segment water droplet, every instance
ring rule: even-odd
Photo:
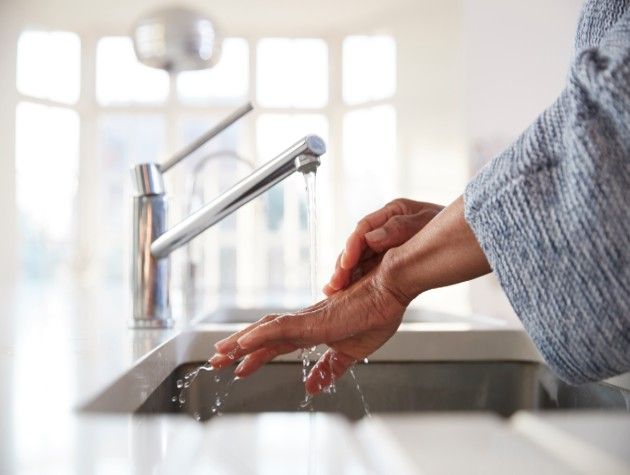
[[[193,416],[195,419],[195,420],[199,421],[201,420],[201,416],[200,416],[199,412],[194,412]]]
[[[363,359],[363,363],[368,364],[369,362],[368,358],[367,357]]]
[[[180,378],[178,381],[177,379],[176,385],[178,389],[181,389],[183,386],[184,385],[182,380]]]
[[[177,402],[178,399],[177,396],[172,396],[171,400],[173,403]]]
[[[188,381],[184,384],[184,388],[186,388],[190,387],[190,382]]]
[[[184,394],[182,394],[184,393],[180,394],[178,399],[180,404],[184,404],[186,401]]]
[[[212,407],[211,410],[212,413],[216,413],[217,412],[217,408],[216,407]]]
[[[301,408],[305,408],[309,406],[313,399],[313,396],[309,394],[306,394],[304,400],[299,403],[299,405]]]
[[[220,407],[222,403],[221,399],[222,398],[218,397],[215,400],[215,406]]]

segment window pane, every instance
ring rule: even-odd
[[[226,190],[253,170],[254,162],[248,155],[245,144],[248,130],[246,121],[239,121],[205,144],[178,166],[185,170],[187,178],[187,190],[185,200],[185,210],[186,214],[199,208],[203,204]],[[180,148],[194,141],[223,119],[223,115],[217,115],[205,116],[187,116],[180,121],[179,128]],[[217,229],[234,229],[236,225],[236,218],[233,213],[217,224]]]
[[[25,95],[67,103],[73,103],[78,100],[80,92],[80,39],[75,33],[65,32],[25,31],[21,34],[18,41],[17,60],[17,88],[19,92]]]
[[[397,170],[396,151],[396,115],[392,106],[380,106],[350,112],[344,117],[343,126],[344,201],[350,214],[349,219],[356,221],[369,211],[380,208],[387,200],[391,199],[394,190]]]
[[[268,113],[259,115],[256,126],[257,148],[259,156],[259,162],[262,163],[272,158],[305,136],[313,134],[319,135],[328,144],[328,120],[326,116],[322,114],[278,114]]]
[[[169,90],[169,75],[164,71],[147,67],[138,62],[135,56],[131,39],[127,37],[106,37],[99,40],[97,48],[96,93],[98,102],[103,105],[139,103],[161,103],[166,100]]]
[[[309,298],[309,256],[301,252],[309,243],[305,210],[306,204],[305,182],[302,174],[296,173],[264,194],[266,213],[263,230],[269,235],[263,242],[267,242],[267,283],[273,289],[282,289],[294,296]],[[261,114],[257,121],[256,133],[259,164],[263,163],[277,155],[306,135],[317,134],[328,142],[328,120],[324,114]]]
[[[22,235],[22,256],[25,261],[24,265],[29,276],[50,275],[60,264],[67,263],[74,226],[74,200],[77,190],[78,172],[79,120],[78,114],[72,110],[29,103],[21,103],[17,106],[16,117],[16,197]]]
[[[217,104],[237,102],[246,98],[249,93],[249,62],[248,45],[245,39],[237,38],[228,38],[223,41],[221,57],[217,65],[210,69],[197,71],[187,71],[179,74],[177,80],[178,95],[182,102],[194,104],[205,104],[212,103]]]
[[[395,40],[389,36],[348,36],[343,43],[343,98],[346,103],[353,104],[390,97],[394,95],[396,90],[396,47]]]
[[[328,49],[325,41],[318,39],[267,38],[260,41],[257,48],[257,101],[264,107],[324,107],[328,101]]]

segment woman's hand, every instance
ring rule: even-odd
[[[215,344],[218,353],[209,361],[216,369],[230,365],[235,359],[244,358],[235,370],[237,376],[244,377],[252,373],[276,356],[323,343],[327,344],[329,348],[311,370],[305,383],[306,390],[311,394],[318,393],[344,374],[353,363],[370,355],[387,341],[397,330],[408,302],[397,296],[391,285],[387,263],[362,278],[346,291],[337,293],[313,306],[293,314],[267,316],[232,336]]]
[[[367,357],[386,342],[395,332],[400,324],[404,310],[412,299],[427,290],[466,281],[490,272],[490,266],[465,219],[463,200],[461,196],[442,212],[433,207],[434,218],[429,219],[425,227],[402,244],[383,253],[384,247],[372,249],[370,243],[369,252],[381,252],[361,261],[360,257],[368,248],[366,239],[357,236],[358,245],[351,243],[341,260],[363,264],[371,259],[379,259],[380,264],[342,291],[332,293],[329,298],[295,314],[270,315],[215,345],[217,353],[210,361],[215,368],[228,367],[234,360],[244,358],[234,372],[239,376],[247,376],[278,355],[324,343],[331,347],[318,361],[307,377],[306,388],[309,393],[318,393],[346,371],[355,361]],[[381,227],[395,216],[390,209],[374,223],[381,222]]]
[[[443,210],[442,206],[430,203],[418,202],[401,198],[391,202],[382,208],[364,217],[358,224],[347,240],[345,248],[337,260],[334,272],[328,284],[324,287],[323,291],[328,297],[336,292],[345,288],[367,273],[378,264],[387,250],[399,246],[411,238],[425,226],[438,214]]]

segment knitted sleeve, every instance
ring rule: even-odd
[[[598,380],[630,370],[630,13],[628,9],[606,33],[599,44],[577,52],[570,71],[567,87],[555,103],[540,116],[513,145],[492,160],[467,186],[464,196],[466,217],[511,303],[526,329],[550,366],[565,380],[576,383]]]

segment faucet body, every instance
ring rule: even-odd
[[[132,269],[133,315],[131,326],[135,328],[163,328],[171,326],[173,322],[170,308],[169,295],[170,266],[168,257],[172,251],[180,247],[245,204],[297,171],[305,173],[314,171],[320,163],[320,157],[326,150],[323,140],[316,136],[307,136],[256,170],[222,194],[168,230],[166,222],[168,207],[162,175],[164,168],[151,163],[137,165],[133,170],[135,185],[134,208]]]

